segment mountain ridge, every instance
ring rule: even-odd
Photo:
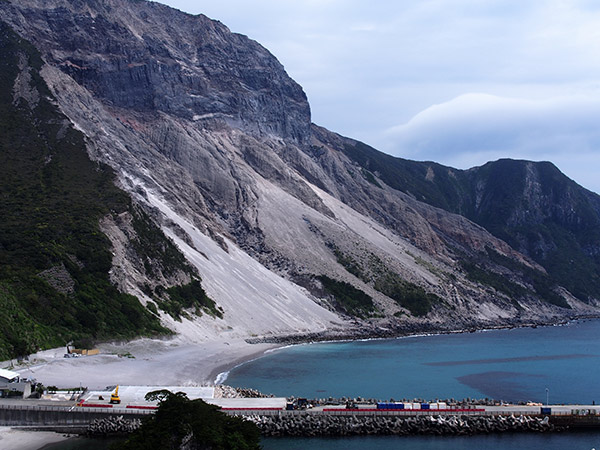
[[[599,287],[597,274],[600,269],[597,244],[600,237],[600,196],[578,185],[563,174],[550,162],[536,162],[520,160],[503,159],[465,170],[459,170],[429,162],[415,162],[380,154],[372,161],[368,155],[376,155],[376,150],[358,142],[361,151],[348,151],[349,155],[377,173],[384,181],[403,192],[416,194],[423,201],[451,212],[458,213],[480,225],[541,265],[577,295],[592,301],[598,297]],[[569,248],[581,248],[573,268],[563,267],[559,262],[570,252]],[[404,177],[406,181],[400,184],[389,174],[395,169],[397,178]],[[561,235],[563,242],[558,244],[554,242],[553,233]],[[581,272],[592,280],[582,280]],[[382,158],[387,166],[380,166]],[[434,179],[440,179],[439,184],[435,184]],[[556,227],[551,232],[548,227]]]
[[[247,337],[330,332],[362,327],[369,329],[435,328],[442,330],[561,320],[574,315],[597,314],[598,286],[594,279],[579,293],[568,270],[558,268],[532,251],[539,239],[521,245],[514,229],[492,229],[493,221],[528,227],[530,217],[544,217],[545,202],[530,216],[517,214],[511,223],[501,214],[486,218],[499,202],[488,182],[497,164],[467,171],[398,159],[312,124],[306,95],[271,54],[260,45],[203,16],[191,16],[152,2],[125,0],[66,1],[10,0],[0,3],[1,18],[39,50],[45,62],[39,71],[61,111],[83,135],[90,159],[110,165],[134,204],[151,217],[199,274],[208,297],[215,301],[223,317],[185,315],[174,321],[165,311],[156,311],[165,325],[197,342],[215,336]],[[149,283],[130,253],[126,217],[105,218],[99,223],[111,242],[113,257],[110,279],[122,291],[137,296],[145,305],[160,304],[161,283]],[[574,252],[584,277],[596,272],[598,239],[593,235],[573,236],[566,220],[538,233],[548,242],[560,235],[568,248],[577,242]],[[518,201],[544,198],[557,206],[554,218],[575,198],[589,214],[592,227],[598,217],[597,196],[586,194],[559,177],[557,184],[571,188],[563,203],[542,196],[548,176],[535,183],[536,163],[523,180],[535,188]],[[508,233],[504,240],[492,234]]]

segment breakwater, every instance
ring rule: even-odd
[[[122,416],[111,416],[93,420],[88,426],[85,433],[92,436],[109,436],[123,434],[128,434],[140,428],[142,421],[138,418],[126,418]]]
[[[548,417],[539,417],[523,415],[515,416],[507,416],[437,415],[387,416],[327,415],[306,414],[272,415],[259,415],[247,416],[247,419],[256,424],[264,436],[281,436],[304,437],[327,436],[378,435],[469,435],[486,433],[507,432],[540,432],[561,431],[564,427],[558,427],[551,423]]]

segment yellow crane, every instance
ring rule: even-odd
[[[121,400],[118,394],[119,388],[118,384],[115,389],[114,393],[111,393],[110,402],[108,403],[113,404],[120,404],[121,402]]]

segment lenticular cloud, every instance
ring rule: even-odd
[[[600,100],[580,97],[565,97],[540,101],[499,97],[483,94],[465,94],[445,103],[431,106],[414,117],[407,123],[388,130],[388,136],[393,140],[396,155],[422,160],[427,159],[455,165],[475,165],[500,157],[510,157],[536,160],[543,159],[562,159],[564,154],[600,154],[600,130],[598,126],[600,115]]]

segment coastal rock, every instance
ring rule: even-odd
[[[120,434],[129,434],[141,427],[141,420],[136,418],[134,419],[126,419],[122,416],[111,416],[103,419],[96,419],[89,424],[87,428],[87,434],[91,436],[108,436]]]
[[[312,412],[302,414],[286,414],[275,416],[252,416],[247,418],[258,426],[264,436],[292,436],[297,437],[372,435],[399,435],[403,436],[414,435],[468,435],[507,432],[545,432],[554,431],[555,427],[549,423],[548,418],[542,418],[527,416],[468,416],[446,415],[430,416],[426,415],[404,416],[347,415],[339,416],[327,414],[317,416]]]

